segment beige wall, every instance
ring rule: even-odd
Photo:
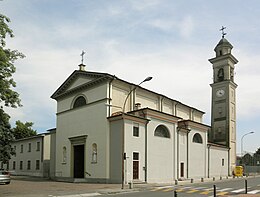
[[[45,167],[44,165],[49,162],[50,158],[50,136],[48,133],[47,135],[43,134],[44,135],[40,135],[33,137],[23,139],[13,142],[11,146],[16,147],[16,156],[12,156],[10,161],[9,162],[9,168],[12,174],[19,175],[41,176],[48,176],[48,168],[43,168]],[[39,169],[36,169],[36,160],[39,160]],[[37,142],[41,143],[40,144],[40,148],[41,149],[37,150]],[[22,160],[23,166],[22,170],[21,168],[20,170],[20,163]],[[31,150],[29,153],[29,142],[31,145]],[[28,161],[30,161],[30,169],[28,169]],[[21,152],[21,144],[23,147],[23,152]],[[13,162],[15,162],[15,170],[13,167]]]
[[[209,154],[209,176],[212,177],[228,176],[228,165],[229,167],[228,158],[228,152],[227,148],[223,148],[215,146],[210,146],[208,150],[209,151],[208,156]],[[224,164],[222,167],[222,158],[224,160]]]
[[[181,103],[170,99],[158,94],[140,88],[136,88],[130,95],[126,100],[125,111],[134,110],[134,103],[140,103],[142,108],[150,108],[156,110],[173,115],[177,116],[184,119],[188,119],[196,121],[202,124],[203,118],[203,114],[202,112]],[[126,98],[128,94],[135,86],[120,82],[116,81],[113,81],[112,89],[111,114],[115,112],[122,111],[123,106]]]
[[[122,180],[122,156],[123,152],[122,141],[124,124],[122,119],[118,119],[120,120],[115,120],[111,121],[110,126],[110,182],[113,183],[120,183]]]
[[[197,129],[191,129],[191,131],[189,134],[189,144],[190,142],[189,149],[189,178],[203,178],[207,177],[207,170],[208,164],[207,159],[207,132],[201,131]],[[200,134],[202,138],[202,144],[193,142],[193,138],[196,133]]]
[[[87,138],[85,142],[85,178],[92,179],[98,179],[105,182],[109,177],[109,125],[107,119],[106,95],[107,89],[107,84],[103,84],[91,89],[80,92],[76,95],[84,95],[87,99],[87,105],[75,109],[71,109],[73,102],[77,96],[68,97],[64,99],[60,99],[58,103],[57,126],[56,137],[56,171],[55,175],[58,177],[73,178],[73,152],[72,145],[69,138],[79,136],[87,135]],[[92,147],[93,143],[97,143],[97,163],[92,163]],[[65,147],[67,151],[66,162],[63,161],[63,147]],[[90,176],[86,174],[92,174]]]

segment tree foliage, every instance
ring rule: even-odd
[[[26,122],[24,123],[18,120],[17,122],[16,120],[16,127],[13,128],[13,132],[15,140],[16,139],[20,139],[28,137],[37,135],[37,131],[32,129],[33,123],[31,122]]]
[[[9,28],[8,24],[11,20],[9,18],[1,14],[0,15],[0,104],[4,103],[5,106],[9,106],[14,107],[21,106],[21,102],[19,98],[19,94],[11,88],[17,87],[16,86],[16,84],[12,76],[15,73],[16,69],[14,65],[15,60],[25,57],[23,54],[16,50],[7,49],[5,40],[7,36],[12,37],[14,37],[13,31]]]
[[[255,155],[260,155],[260,147],[256,150]]]
[[[9,107],[14,107],[21,106],[21,102],[19,96],[19,94],[12,89],[17,86],[12,76],[16,70],[14,63],[18,58],[22,58],[25,56],[17,50],[13,50],[6,48],[6,40],[5,42],[6,37],[14,37],[13,31],[9,28],[8,24],[11,20],[9,18],[1,14],[0,15],[0,161],[6,163],[15,152],[11,146],[11,143],[14,138],[11,127],[9,123],[9,119],[10,119],[9,115],[5,113],[2,107],[3,105]]]
[[[1,107],[0,109],[0,161],[4,162],[2,163],[7,163],[9,160],[11,156],[15,154],[15,150],[12,148],[11,143],[14,139],[13,133],[9,121],[10,118],[8,114],[7,115]]]

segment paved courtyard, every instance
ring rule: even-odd
[[[24,196],[29,197],[37,196],[42,197],[62,196],[66,195],[85,194],[91,194],[95,195],[96,191],[104,191],[109,192],[109,190],[113,191],[114,190],[119,190],[122,186],[119,184],[100,184],[78,183],[74,183],[56,182],[45,179],[30,177],[16,176],[11,178],[13,179],[9,185],[0,185],[0,197],[20,197]]]

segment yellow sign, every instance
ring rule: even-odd
[[[235,171],[235,176],[243,176],[243,166],[236,166]]]

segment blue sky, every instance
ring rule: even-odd
[[[210,124],[211,96],[212,66],[207,60],[215,56],[213,49],[221,38],[220,26],[226,26],[227,38],[234,47],[232,53],[239,61],[235,70],[235,80],[238,85],[237,92],[237,152],[240,153],[240,144],[242,135],[251,131],[256,132],[244,138],[244,150],[254,152],[260,145],[260,107],[259,103],[260,91],[258,87],[260,83],[260,35],[260,2],[256,0],[247,1],[237,0],[224,1],[192,0],[187,1],[181,0],[64,0],[28,0],[24,1],[12,0],[0,1],[0,12],[11,18],[10,27],[14,30],[15,38],[7,40],[7,47],[19,50],[25,54],[27,58],[16,61],[17,71],[14,77],[17,83],[17,90],[21,96],[23,107],[16,109],[6,109],[12,117],[11,122],[18,120],[34,122],[34,127],[39,132],[44,132],[48,129],[55,127],[56,102],[49,97],[77,67],[81,59],[80,54],[82,50],[86,50],[85,63],[88,71],[107,72],[130,82],[138,83],[148,76],[153,76],[153,80],[142,85],[146,88],[160,93],[206,112],[204,119],[204,124]]]

